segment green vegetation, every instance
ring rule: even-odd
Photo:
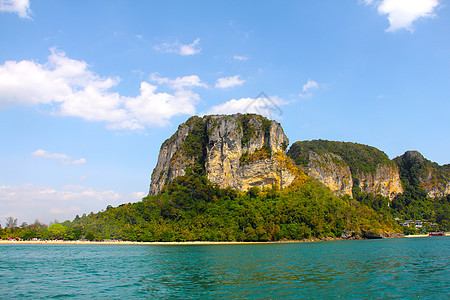
[[[255,132],[255,129],[252,125],[251,127],[250,121],[253,115],[247,114],[243,115],[240,115],[240,119],[239,120],[242,126],[243,135],[241,141],[242,148],[243,147],[245,147],[253,136],[254,136]]]
[[[295,162],[297,165],[308,166],[309,160],[309,153],[312,151],[320,155],[327,153],[332,153],[338,155],[349,165],[351,173],[355,175],[362,172],[375,174],[379,164],[394,165],[394,164],[385,153],[371,146],[348,142],[340,142],[321,140],[314,140],[312,141],[303,141],[294,143],[289,149],[288,154]]]
[[[309,155],[311,151],[321,155],[328,153],[339,155],[350,168],[353,181],[353,198],[357,201],[392,219],[396,217],[402,220],[426,220],[429,224],[437,224],[432,230],[450,231],[450,196],[433,198],[429,197],[426,190],[440,187],[441,192],[445,187],[446,183],[450,181],[450,165],[440,166],[427,160],[418,152],[408,152],[404,155],[391,161],[386,154],[373,147],[354,143],[335,142],[320,140],[293,143],[287,154],[294,160],[297,165],[308,166],[309,162]],[[402,185],[404,192],[391,201],[386,197],[361,192],[357,176],[359,172],[375,173],[378,164],[393,165],[398,165]],[[404,234],[415,232],[414,228],[404,227]],[[332,161],[339,164],[338,160]]]
[[[241,142],[242,147],[245,147],[249,143],[251,139],[258,131],[262,131],[263,135],[269,135],[272,125],[272,121],[266,118],[259,115],[253,114],[238,114],[238,120],[242,129],[242,133],[243,133],[242,137]],[[255,125],[250,124],[250,120],[257,120],[260,125],[255,128]]]
[[[446,183],[450,181],[450,165],[441,166],[426,159],[418,152],[414,151],[408,151],[403,155],[394,159],[394,162],[399,166],[399,170],[402,181],[403,184],[408,184],[416,188],[420,188],[426,190],[436,189],[445,190]]]
[[[208,142],[207,123],[205,118],[201,118],[194,116],[189,119],[186,123],[186,125],[192,127],[184,141],[182,146],[182,150],[185,156],[190,158],[194,158],[194,161],[198,164],[197,168],[198,167],[204,168],[204,164],[206,157],[206,146]]]
[[[337,197],[320,183],[305,175],[291,163],[290,158],[281,153],[272,153],[267,145],[250,154],[245,152],[239,161],[243,165],[272,156],[298,178],[287,189],[279,190],[276,186],[261,190],[255,186],[244,193],[229,188],[223,189],[208,180],[203,169],[208,139],[206,118],[192,117],[186,124],[192,127],[182,147],[182,156],[193,158],[197,163],[187,170],[187,175],[179,177],[164,187],[159,195],[145,197],[141,202],[124,204],[117,207],[108,206],[104,211],[76,217],[73,221],[55,222],[49,226],[36,221],[30,225],[23,223],[18,227],[17,220],[11,217],[6,219],[6,228],[0,228],[0,238],[77,240],[75,239],[100,240],[115,239],[137,241],[271,241],[339,237],[344,233],[352,232],[357,235],[402,232],[406,234],[417,233],[414,227],[400,227],[393,217],[405,220],[426,220],[430,230],[448,231],[450,227],[450,196],[429,198],[425,189],[445,186],[450,180],[450,165],[440,166],[425,159],[419,153],[409,152],[393,160],[398,165],[404,192],[391,201],[384,196],[363,193],[359,187],[357,178],[353,178],[353,201],[349,196]],[[287,153],[299,165],[308,166],[310,150],[318,154],[333,153],[340,156],[350,167],[352,174],[363,172],[375,172],[378,164],[393,164],[384,153],[372,147],[351,143],[320,141],[296,142]],[[271,123],[263,120],[260,130],[249,126],[252,115],[240,115],[240,123],[243,127],[243,142],[247,143],[257,130],[269,131]],[[336,164],[342,164],[341,160],[332,158]]]
[[[433,198],[429,197],[425,189],[435,188],[439,186],[444,187],[446,183],[450,181],[450,165],[440,166],[427,160],[418,152],[406,152],[404,155],[393,159],[398,165],[404,193],[396,197],[392,202],[391,206],[394,214],[404,219],[419,220],[427,220],[438,225],[438,230],[446,231],[450,231],[450,195]]]
[[[342,199],[335,196],[319,183],[303,175],[289,188],[282,190],[276,188],[266,189],[253,188],[243,194],[229,188],[223,189],[208,181],[205,176],[189,171],[186,176],[179,177],[165,187],[159,195],[146,197],[141,202],[113,207],[109,206],[105,211],[76,218],[71,222],[54,224],[26,237],[71,239],[82,238],[93,240],[116,239],[139,241],[263,241],[292,240],[314,238],[339,237],[345,229],[361,234],[362,231],[376,233],[399,231],[398,227],[388,218],[376,212],[367,206],[346,198]],[[11,232],[7,229],[0,231],[1,237],[25,237],[24,231],[17,229]]]
[[[18,226],[14,223],[12,226],[7,223],[5,230],[0,227],[0,238],[4,239],[13,238],[26,240],[37,239],[46,239],[77,240],[82,237],[82,228],[76,225],[71,222],[67,221],[63,223],[55,223],[48,226],[39,222],[37,219],[34,223],[29,225],[25,222]]]
[[[271,127],[272,123],[269,119],[265,118],[262,117],[261,120],[262,123],[262,127],[264,134],[270,134]]]
[[[244,165],[248,164],[271,157],[271,149],[268,145],[263,145],[263,147],[254,151],[254,152],[250,154],[246,151],[240,158],[240,165]]]

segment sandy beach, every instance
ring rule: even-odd
[[[0,244],[38,244],[61,245],[208,245],[241,244],[257,244],[280,243],[284,243],[307,242],[305,241],[288,241],[266,242],[221,242],[199,241],[177,242],[144,242],[122,241],[75,241],[53,240],[44,241],[38,240],[25,241],[5,240],[0,240]]]
[[[54,240],[29,240],[25,241],[11,240],[0,240],[0,245],[5,244],[37,244],[60,245],[229,245],[238,244],[242,245],[247,244],[268,244],[291,243],[316,242],[321,241],[325,241],[327,240],[311,239],[306,240],[279,241],[261,242],[241,242],[233,241],[235,242],[222,241],[218,242],[208,241],[197,241],[175,242],[146,242],[124,241],[82,241],[78,240],[76,241]],[[332,239],[335,240],[341,240],[339,239]]]
[[[408,238],[412,238],[425,237],[429,237],[429,235],[427,234],[421,234],[419,235],[408,235],[404,237]],[[445,236],[450,236],[450,233],[445,233]]]
[[[174,242],[147,242],[125,241],[96,241],[78,240],[74,241],[62,240],[28,240],[24,241],[16,240],[0,240],[0,245],[5,244],[37,244],[60,245],[225,245],[242,244],[240,245],[249,244],[268,244],[291,243],[317,242],[324,241],[344,241],[344,239],[334,238],[330,238],[326,239],[317,239],[295,240],[272,241],[266,242],[241,242],[233,241],[235,242],[223,241],[216,242],[210,241],[196,241]],[[406,238],[417,238],[428,237],[428,234],[424,235],[411,235],[403,236]],[[446,237],[450,235],[449,233],[446,233]]]
[[[417,235],[406,235],[405,238],[414,238],[423,237],[427,237],[430,235],[426,234],[421,234]]]

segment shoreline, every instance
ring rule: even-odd
[[[250,242],[228,241],[195,241],[173,242],[149,242],[127,241],[107,241],[69,240],[0,240],[0,245],[66,245],[237,245],[272,244],[299,243],[317,242],[338,241],[356,240],[354,239],[328,238],[328,239],[314,239],[296,240],[268,241],[264,242]],[[408,235],[400,237],[395,238],[420,238],[429,237],[429,235]],[[444,236],[450,236],[447,232]],[[369,239],[360,239],[364,241]],[[387,239],[394,238],[392,237]]]
[[[5,245],[9,244],[36,245],[234,245],[257,244],[269,244],[292,243],[317,242],[322,241],[328,241],[326,240],[314,240],[309,240],[278,241],[258,242],[219,241],[216,242],[212,241],[196,241],[174,242],[148,242],[126,241],[76,241],[54,240],[30,240],[26,241],[10,240],[0,240],[0,245],[5,244]]]
[[[416,238],[429,237],[429,235],[427,234],[417,234],[415,235],[405,235],[405,238]]]

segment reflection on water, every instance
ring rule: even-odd
[[[432,238],[309,243],[237,245],[142,246],[72,245],[6,245],[0,247],[0,293],[6,298],[88,297],[93,298],[235,298],[353,298],[446,298],[450,289],[449,268],[450,239],[443,237]]]

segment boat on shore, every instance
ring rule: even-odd
[[[445,233],[443,232],[430,232],[428,236],[445,236]]]

